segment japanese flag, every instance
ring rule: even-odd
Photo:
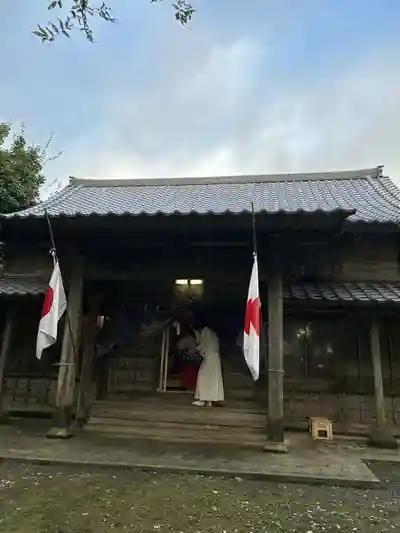
[[[54,269],[47,288],[43,305],[37,338],[36,353],[37,358],[40,360],[43,350],[54,344],[57,338],[58,322],[66,310],[67,304],[63,283],[58,261],[54,259]]]
[[[244,355],[247,365],[254,380],[259,378],[260,327],[260,313],[261,303],[259,295],[259,282],[257,256],[254,253],[254,261],[251,276],[246,307],[244,331],[243,347]]]

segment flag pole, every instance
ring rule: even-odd
[[[260,339],[261,349],[265,367],[267,367],[267,354],[265,342],[266,336],[265,327],[263,319],[262,306],[260,306],[260,330],[261,334]],[[257,244],[256,221],[256,216],[254,208],[254,204],[255,203],[251,202],[252,216],[252,230],[253,252],[253,257],[257,257]]]
[[[254,207],[254,203],[252,202],[251,201],[252,215],[252,229],[253,249],[253,255],[256,256],[257,254],[257,247],[256,228],[256,220]]]
[[[59,263],[58,255],[52,227],[50,217],[46,208],[44,211],[49,233],[52,248],[50,252],[52,255],[54,260]],[[71,340],[71,344],[75,362],[73,363],[75,366],[77,359],[77,352],[75,346],[75,340],[73,335],[71,322],[69,312],[68,305],[68,301],[67,303],[66,312],[65,312],[67,323],[68,328]],[[54,366],[71,366],[71,362],[63,364],[59,363]]]

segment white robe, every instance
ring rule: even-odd
[[[224,401],[224,390],[219,350],[219,342],[217,334],[209,328],[205,326],[198,335],[198,348],[203,358],[198,374],[195,395],[196,400],[208,402],[219,402]]]

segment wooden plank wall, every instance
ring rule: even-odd
[[[160,336],[149,339],[145,342],[121,346],[109,364],[109,370],[108,393],[127,393],[141,391],[151,391],[156,389],[159,366],[160,350]]]
[[[17,250],[5,256],[4,273],[6,275],[22,275],[35,276],[47,278],[51,274],[53,263],[49,254],[43,254],[29,250],[25,252],[22,250]]]
[[[368,281],[378,280],[393,281],[400,281],[399,248],[395,236],[378,236],[360,237],[357,239],[345,239],[339,246],[337,261],[335,267],[335,277],[339,279],[353,281],[353,280]]]
[[[285,408],[285,416],[287,420],[290,420],[304,426],[309,417],[326,417],[346,427],[361,425],[370,425],[375,423],[376,419],[374,398],[372,394],[365,395],[361,394],[344,393],[285,391],[285,396],[284,400]],[[393,425],[400,425],[400,394],[391,396],[385,395],[385,402],[388,422]]]
[[[163,278],[172,280],[176,277],[212,277],[216,280],[228,280],[239,283],[251,267],[251,249],[230,247],[226,248],[215,246],[188,249],[184,251],[177,249],[172,253],[168,247],[137,251],[132,245],[125,247],[123,243],[110,254],[103,248],[90,250],[90,256],[86,257],[86,274],[93,279],[131,278],[154,280]],[[284,265],[285,277],[315,277],[348,280],[375,280],[400,281],[399,250],[397,238],[391,234],[354,236],[344,235],[331,241],[313,242],[297,242],[292,239],[282,240],[284,248],[289,255]],[[49,276],[53,264],[46,248],[27,244],[23,246],[5,247],[5,274]],[[260,238],[260,277],[262,282],[266,280],[269,252],[267,245],[263,246]],[[69,256],[60,246],[60,263],[63,271],[68,268]]]
[[[60,340],[49,350],[45,352],[41,362],[36,359],[35,350],[38,324],[42,302],[42,298],[27,296],[12,302],[15,310],[13,331],[5,368],[5,389],[6,405],[14,409],[30,410],[39,407],[48,407],[54,405],[54,393],[56,385],[58,368],[52,365],[58,359]]]

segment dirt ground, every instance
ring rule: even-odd
[[[239,479],[225,479],[191,475],[171,475],[133,471],[88,470],[84,471],[75,468],[45,467],[6,463],[0,464],[0,531],[12,533],[100,533],[113,531],[197,533],[220,532],[232,533],[237,532],[294,532],[298,533],[341,532],[400,532],[400,486],[395,481],[400,478],[399,465],[379,463],[371,466],[378,476],[388,482],[383,489],[363,490],[269,483]]]

